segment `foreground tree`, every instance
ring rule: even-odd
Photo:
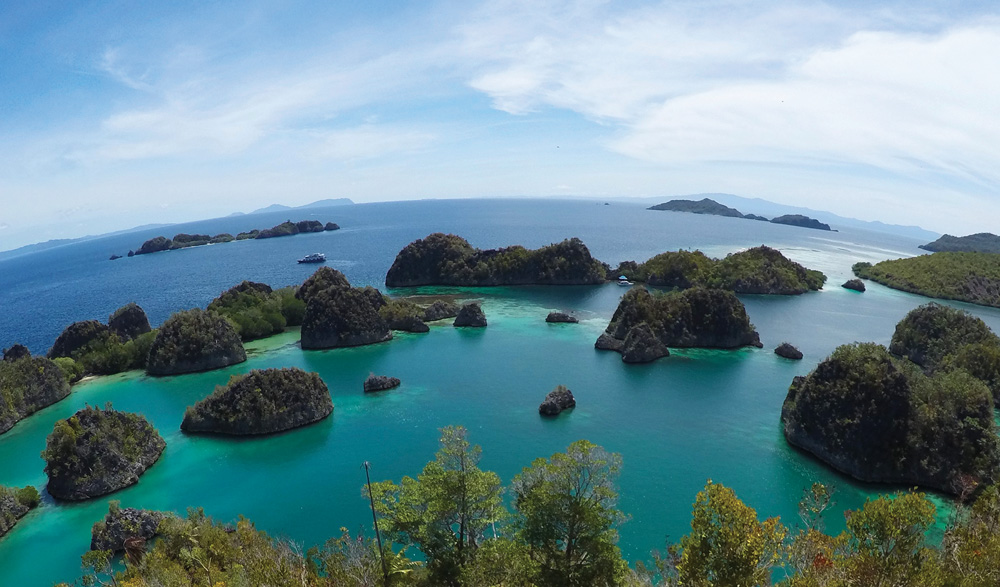
[[[617,546],[618,534],[617,528],[626,518],[616,507],[618,496],[616,484],[622,462],[621,457],[585,440],[580,440],[570,445],[565,453],[556,453],[549,459],[538,459],[514,479],[512,488],[515,498],[517,538],[528,546],[535,569],[534,583],[540,586],[602,586],[619,584],[629,571]]]

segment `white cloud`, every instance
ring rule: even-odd
[[[402,128],[380,127],[369,123],[358,127],[324,132],[313,132],[313,137],[317,142],[316,146],[310,150],[315,157],[329,157],[342,160],[370,159],[392,154],[425,148],[436,139],[433,134],[416,130]]]

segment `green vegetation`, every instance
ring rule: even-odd
[[[294,288],[286,288],[274,292],[267,284],[248,281],[244,281],[223,293],[209,304],[208,311],[222,315],[230,321],[244,342],[282,333],[287,325],[300,325],[304,316],[305,304],[294,297]]]
[[[70,392],[69,378],[62,368],[53,361],[43,357],[28,357],[10,361],[0,361],[0,434],[8,431],[21,419],[68,396]]]
[[[790,443],[811,452],[836,468],[864,481],[914,484],[964,496],[977,487],[995,481],[1000,463],[1000,443],[993,417],[993,403],[989,388],[962,369],[926,376],[913,365],[894,358],[884,347],[870,342],[840,346],[807,377],[796,377],[788,391],[781,417],[786,437]]]
[[[978,233],[961,237],[957,237],[946,234],[931,243],[918,246],[922,249],[933,252],[968,252],[991,253],[1000,253],[1000,236],[989,233]]]
[[[778,224],[782,224],[822,230],[830,231],[831,227],[827,224],[803,215],[797,214],[789,214],[773,218],[770,222]]]
[[[681,199],[673,200],[650,207],[647,210],[659,210],[685,212],[697,214],[703,214],[741,218],[745,216],[736,209],[725,206],[709,198],[705,198],[698,201]]]
[[[46,462],[45,472],[48,476],[48,491],[53,497],[70,500],[80,500],[107,494],[137,482],[139,476],[158,459],[166,443],[142,415],[115,411],[109,403],[103,410],[88,406],[67,419],[57,421],[41,456]]]
[[[306,304],[322,291],[331,288],[350,288],[351,285],[345,276],[339,271],[330,267],[322,266],[315,271],[295,292],[295,297]]]
[[[77,368],[86,374],[109,375],[129,370],[145,368],[149,351],[157,332],[151,330],[145,312],[136,304],[130,303],[111,314],[108,327],[95,320],[76,322],[65,328],[47,354],[53,359],[70,358],[75,364],[61,363],[68,373],[72,372],[71,381],[79,380],[75,375]]]
[[[218,386],[210,396],[187,409],[180,429],[188,432],[205,432],[240,435],[266,434],[287,430],[318,421],[331,414],[334,408],[326,385],[316,373],[309,373],[296,368],[252,370],[247,375],[232,376],[226,386]]]
[[[261,239],[293,235],[301,233],[340,229],[335,223],[324,223],[313,220],[305,220],[297,222],[286,221],[269,229],[255,229],[238,233],[235,237],[228,233],[221,233],[214,236],[202,234],[192,234],[180,233],[169,239],[163,236],[158,236],[148,240],[133,254],[137,255],[213,244],[230,242],[234,240]]]
[[[0,537],[4,536],[25,514],[39,505],[41,500],[39,492],[33,486],[28,486],[21,488],[10,488],[0,485]]]
[[[874,265],[865,262],[854,264],[853,269],[856,276],[878,282],[889,287],[934,298],[957,300],[987,306],[1000,307],[1000,255],[989,253],[961,252],[939,252],[928,255],[879,262]]]
[[[425,309],[409,300],[401,299],[390,300],[379,309],[379,314],[386,322],[390,329],[411,332],[428,332],[429,328],[424,322]]]
[[[699,251],[686,251],[668,252],[657,255],[643,263],[623,262],[609,277],[624,275],[633,281],[645,282],[650,285],[682,289],[693,287],[702,287],[727,290],[743,294],[798,294],[821,289],[827,278],[822,272],[808,269],[784,257],[778,250],[765,246],[761,246],[731,254],[720,260],[713,260]]]
[[[166,320],[157,333],[150,349],[146,368],[149,375],[168,375],[214,369],[245,361],[246,355],[239,336],[229,321],[217,314],[199,309],[176,312]]]
[[[392,338],[392,334],[386,322],[379,314],[379,309],[387,303],[381,293],[370,287],[358,288],[328,287],[316,294],[308,301],[301,331],[301,346],[305,349],[313,349],[363,345],[386,341]]]
[[[533,250],[518,246],[489,250],[474,249],[465,239],[452,234],[435,233],[411,243],[399,252],[386,277],[387,287],[403,287],[427,285],[484,286],[546,284],[546,285],[597,284],[605,281],[605,266],[591,256],[586,246],[578,239],[574,238]]]

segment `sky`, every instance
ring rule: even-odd
[[[656,197],[722,192],[955,234],[1000,230],[1000,37],[1000,2],[846,0],[841,2],[700,0],[606,2],[562,0],[297,2],[292,1],[50,2],[43,0],[6,0],[0,8],[0,251],[53,238],[71,238],[152,223],[181,222],[245,212],[274,203],[296,205],[343,196],[359,202],[428,198],[543,196]]]

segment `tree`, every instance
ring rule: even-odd
[[[769,584],[771,571],[781,558],[783,540],[787,531],[777,518],[770,518],[762,522],[758,520],[756,511],[742,502],[731,488],[709,481],[697,496],[693,509],[692,532],[680,540],[681,553],[677,565],[678,582],[683,586],[744,587]]]
[[[501,484],[499,476],[492,472],[479,470],[481,448],[466,441],[466,430],[462,427],[446,427],[441,430],[440,448],[434,461],[428,463],[417,478],[404,477],[399,485],[386,481],[371,485],[376,511],[382,516],[386,534],[397,542],[417,545],[427,558],[429,574],[434,584],[457,585],[462,566],[466,565],[483,539],[485,531],[502,518],[505,512],[501,499]]]
[[[616,544],[618,537],[617,528],[626,518],[618,509],[616,481],[621,468],[621,456],[582,439],[570,445],[565,453],[556,453],[549,460],[538,459],[515,478],[512,485],[516,511],[515,525],[519,539],[528,545],[531,557],[537,566],[535,583],[540,586],[559,586],[564,587],[617,585],[628,570]]]
[[[930,575],[931,551],[924,546],[925,535],[935,518],[935,507],[922,493],[901,493],[867,500],[862,509],[849,513],[847,521],[849,539],[846,564],[850,585],[864,585],[872,587],[886,587],[900,585],[917,585],[919,579],[926,579]]]

